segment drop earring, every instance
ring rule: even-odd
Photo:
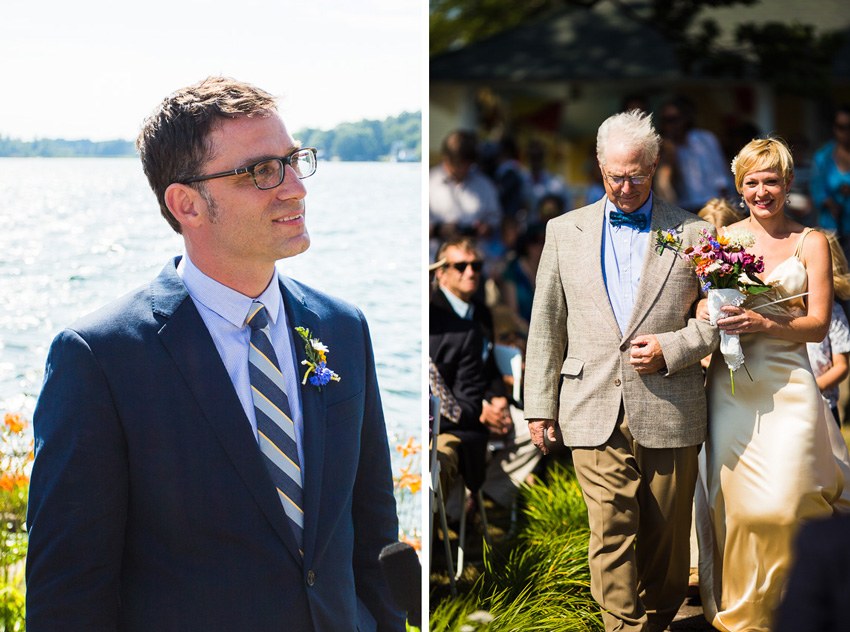
[[[742,209],[746,208],[745,207],[745,202],[743,196],[742,196],[740,201],[739,203],[739,207]]]
[[[791,201],[790,198],[790,192],[786,192],[785,199],[785,204],[790,206]]]

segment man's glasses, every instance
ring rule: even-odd
[[[276,188],[283,182],[285,174],[285,166],[288,165],[292,168],[299,179],[307,178],[315,173],[317,167],[316,148],[302,148],[294,151],[285,157],[265,159],[242,168],[209,175],[193,177],[183,181],[184,184],[231,176],[246,174],[250,173],[257,188],[263,190]]]
[[[474,272],[480,272],[483,267],[483,261],[479,260],[477,260],[470,262],[451,262],[446,264],[447,266],[456,270],[462,274],[467,270],[467,266],[471,266]]]
[[[603,174],[606,179],[614,186],[622,186],[627,180],[634,186],[639,186],[644,184],[651,179],[651,175],[620,176],[614,176],[606,174]]]

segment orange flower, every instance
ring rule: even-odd
[[[6,413],[5,415],[4,422],[10,430],[10,431],[14,433],[18,433],[22,431],[26,426],[26,421],[22,420],[20,414]]]
[[[420,474],[410,474],[405,472],[399,479],[397,483],[397,487],[402,490],[406,488],[409,489],[412,494],[416,494],[421,489],[422,481]]]
[[[396,450],[402,452],[402,456],[406,458],[408,456],[417,454],[421,449],[421,445],[415,443],[413,437],[411,436],[405,445],[396,446]]]
[[[15,485],[15,481],[12,475],[8,473],[4,472],[0,478],[0,489],[3,489],[7,491],[12,491]]]
[[[409,545],[413,547],[415,551],[419,551],[422,546],[421,539],[415,537],[409,538],[406,536],[402,536],[400,541]]]
[[[29,480],[27,474],[20,473],[15,476],[15,485],[20,488],[25,488],[28,484]]]

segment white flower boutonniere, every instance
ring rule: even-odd
[[[329,348],[317,339],[311,337],[311,333],[309,329],[302,327],[296,327],[295,330],[305,342],[305,349],[306,359],[302,360],[301,364],[307,366],[302,382],[303,385],[308,381],[321,390],[322,386],[326,385],[331,381],[340,381],[340,378],[334,371],[327,367],[327,353],[329,353]]]

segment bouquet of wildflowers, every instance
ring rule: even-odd
[[[694,264],[696,273],[702,285],[702,290],[707,293],[710,322],[715,326],[718,319],[724,316],[722,307],[726,305],[740,306],[745,301],[745,294],[760,294],[771,289],[770,285],[763,282],[757,275],[764,271],[763,257],[754,257],[745,250],[756,242],[751,232],[741,229],[731,229],[721,236],[714,237],[706,229],[701,232],[698,245],[686,248],[680,255]],[[721,331],[720,348],[729,370],[734,395],[734,372],[743,366],[746,370],[743,353],[738,335],[731,335]],[[671,233],[658,230],[657,245],[659,255],[665,248],[680,252],[681,244]]]
[[[707,230],[703,230],[697,246],[685,249],[682,254],[695,265],[697,275],[702,283],[702,290],[717,289],[736,289],[749,294],[757,294],[770,290],[771,286],[761,281],[756,275],[764,271],[763,257],[757,258],[744,250],[753,245],[755,240],[751,232],[741,229],[732,229],[724,235],[715,238]]]

